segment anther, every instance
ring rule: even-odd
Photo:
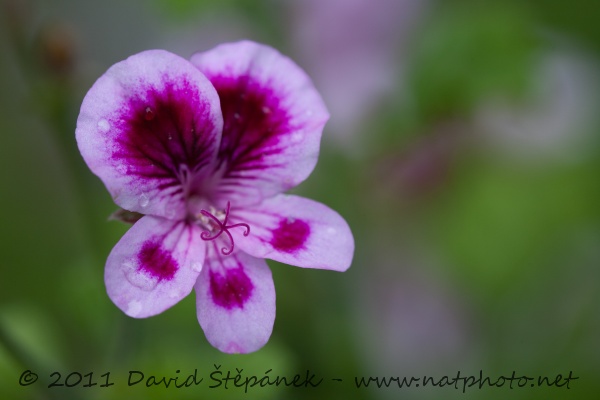
[[[206,217],[210,218],[210,222],[214,223],[214,226],[219,229],[212,237],[210,231],[203,231],[201,234],[201,238],[206,241],[214,240],[220,236],[224,232],[228,237],[231,243],[231,248],[223,247],[220,252],[225,255],[228,255],[232,253],[234,248],[234,241],[232,236],[229,231],[229,229],[240,226],[245,228],[243,235],[248,236],[250,232],[250,226],[245,223],[239,223],[231,225],[227,225],[228,218],[230,209],[230,203],[228,200],[223,223],[218,218],[208,211],[203,209],[199,212]]]

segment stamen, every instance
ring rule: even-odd
[[[239,223],[231,225],[227,225],[228,218],[230,209],[230,202],[228,201],[226,210],[223,222],[222,222],[214,215],[208,211],[202,209],[200,212],[202,215],[211,219],[212,220],[208,222],[213,222],[215,227],[219,229],[217,233],[211,236],[211,231],[203,231],[201,234],[201,238],[206,241],[210,241],[214,240],[220,236],[223,232],[227,235],[231,243],[231,248],[223,247],[220,252],[225,255],[228,255],[232,253],[234,248],[234,241],[232,236],[229,231],[229,229],[240,226],[245,228],[243,235],[248,236],[250,232],[250,226],[245,223]]]

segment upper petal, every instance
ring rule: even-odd
[[[218,157],[219,172],[223,174],[223,179],[219,187],[219,194],[228,199],[235,200],[237,204],[255,202],[295,186],[304,180],[313,170],[317,160],[323,126],[330,116],[321,98],[308,77],[295,63],[272,48],[248,41],[219,45],[212,50],[192,56],[191,61],[209,78],[219,94],[224,121],[223,135]]]
[[[158,217],[144,216],[130,228],[112,250],[107,260],[105,271],[105,281],[108,294],[112,301],[130,317],[142,318],[158,314],[175,304],[190,293],[202,268],[206,252],[205,242],[200,238],[200,230],[196,225],[173,221]]]
[[[272,259],[284,263],[302,267],[344,271],[349,268],[354,254],[354,240],[348,224],[337,212],[322,204],[309,199],[291,195],[278,195],[250,208],[238,210],[232,216],[232,222],[244,222],[250,226],[250,234],[246,237],[239,231],[231,231],[237,247],[255,257]]]
[[[221,256],[216,252],[210,252],[215,254],[208,258],[195,287],[197,298],[197,314],[199,322],[208,340],[213,346],[226,353],[249,353],[257,350],[267,343],[272,331],[275,317],[275,291],[271,271],[264,260],[252,257],[242,252],[237,252],[227,256]]]
[[[78,145],[84,159],[90,168],[104,183],[118,205],[128,210],[175,219],[182,218],[185,213],[184,197],[193,185],[193,181],[201,179],[214,159],[219,146],[222,121],[218,96],[213,86],[190,62],[176,55],[160,50],[150,50],[135,55],[114,65],[96,81],[83,100],[77,123],[76,134]]]

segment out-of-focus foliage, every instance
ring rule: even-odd
[[[453,1],[389,0],[218,1],[164,0],[144,1],[0,0],[0,208],[3,212],[0,227],[0,398],[30,399],[229,398],[373,398],[587,399],[600,392],[600,312],[600,179],[600,119],[597,114],[600,77],[600,26],[596,21],[600,6],[591,1]],[[222,354],[208,345],[196,320],[194,295],[159,316],[142,320],[129,319],[110,302],[104,290],[103,269],[107,254],[129,226],[107,219],[116,209],[105,188],[84,164],[75,145],[74,128],[82,98],[95,80],[114,63],[147,48],[164,48],[185,57],[225,41],[246,38],[267,43],[287,54],[320,83],[331,111],[362,106],[364,113],[332,113],[332,123],[326,128],[317,169],[295,192],[328,204],[348,220],[356,239],[354,265],[345,273],[301,269],[271,262],[277,293],[277,317],[271,341],[256,354],[235,356]],[[455,388],[356,389],[355,376],[449,376],[479,374],[479,369],[493,379],[501,375],[579,376],[566,387],[467,388],[465,394]],[[210,389],[210,374],[218,365],[222,371],[241,369],[246,376],[314,374],[325,379],[318,388],[298,388]],[[109,388],[47,388],[52,371],[110,374],[115,385]],[[187,376],[197,369],[202,385],[179,389],[126,385],[130,369],[158,376]],[[18,384],[24,370],[37,371],[40,381],[26,388]],[[355,90],[348,102],[347,86]]]
[[[533,21],[528,8],[517,4],[496,2],[471,4],[467,3],[457,4],[450,2],[442,5],[432,13],[430,21],[420,29],[413,56],[410,61],[411,71],[408,76],[408,84],[415,99],[416,106],[425,123],[471,112],[486,95],[523,95],[531,78],[532,68],[539,51],[540,40],[532,28]]]

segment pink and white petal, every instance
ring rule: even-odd
[[[252,257],[242,252],[236,252],[228,256],[215,255],[208,258],[195,286],[197,301],[197,312],[198,320],[209,342],[220,351],[228,353],[249,353],[257,350],[266,344],[272,332],[275,316],[275,291],[271,271],[264,260]]]
[[[221,197],[236,203],[248,204],[287,190],[299,184],[312,172],[317,161],[322,131],[329,115],[321,97],[304,71],[292,61],[271,47],[248,41],[224,44],[209,51],[193,55],[191,60],[211,81],[219,94],[224,120],[223,135],[218,157],[220,172],[224,175],[219,188]]]
[[[200,237],[201,231],[196,225],[173,221],[158,217],[144,216],[130,228],[112,250],[108,257],[105,270],[105,282],[108,294],[112,301],[129,316],[139,318],[149,317],[160,313],[174,305],[190,293],[201,271],[206,253],[206,244]]]
[[[174,219],[181,219],[186,213],[183,196],[195,186],[194,182],[208,173],[217,153],[222,127],[222,117],[218,96],[214,88],[204,75],[188,61],[178,56],[162,50],[150,50],[132,56],[114,65],[96,81],[83,100],[76,128],[76,138],[81,154],[90,168],[104,183],[118,205],[127,210]]]
[[[350,267],[354,252],[354,239],[348,224],[338,213],[319,202],[293,195],[279,195],[264,201],[259,205],[250,208],[234,210],[231,216],[231,223],[245,222],[250,226],[250,234],[245,238],[242,229],[231,229],[236,247],[255,257],[271,259],[288,264],[301,267],[345,271]]]

